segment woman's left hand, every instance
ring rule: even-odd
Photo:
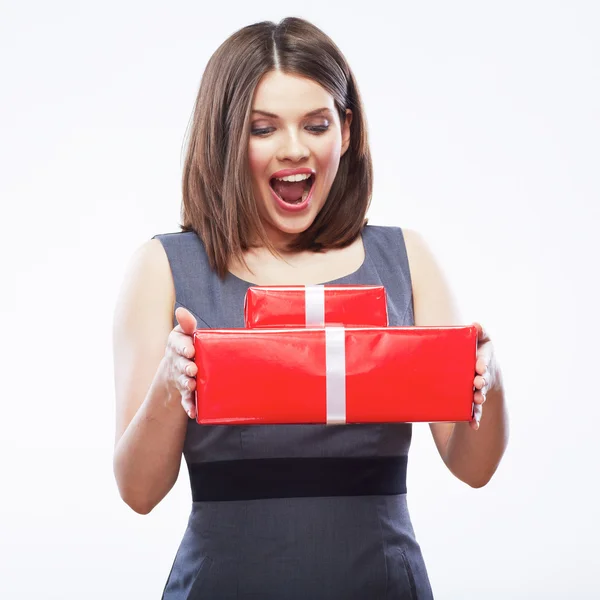
[[[493,371],[491,363],[494,355],[492,342],[482,327],[479,323],[474,322],[473,325],[477,328],[478,334],[478,343],[476,363],[475,367],[476,375],[474,379],[474,411],[473,418],[470,422],[470,426],[475,430],[479,429],[483,408],[487,393],[494,386],[493,375]]]

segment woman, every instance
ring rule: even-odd
[[[259,23],[236,32],[214,54],[202,76],[183,176],[183,232],[160,235],[142,246],[133,259],[116,308],[114,328],[117,418],[114,470],[122,498],[137,512],[145,514],[160,502],[177,480],[182,452],[189,466],[194,500],[188,526],[164,590],[164,599],[203,598],[317,599],[432,598],[432,591],[407,508],[404,480],[392,494],[339,495],[292,497],[259,489],[250,499],[234,488],[227,498],[212,499],[207,467],[225,477],[236,469],[255,469],[256,478],[269,477],[269,459],[283,459],[292,472],[311,459],[317,467],[322,457],[344,457],[349,478],[371,457],[393,457],[405,468],[412,430],[410,424],[349,425],[338,427],[306,425],[256,426],[201,426],[196,423],[193,396],[196,370],[192,337],[195,327],[243,327],[243,297],[249,285],[322,283],[383,284],[387,292],[390,326],[462,324],[439,267],[420,236],[410,230],[366,225],[365,216],[371,198],[372,171],[362,106],[355,80],[342,54],[327,36],[308,22],[290,17],[279,24]],[[453,474],[473,487],[485,486],[497,467],[507,443],[507,426],[501,378],[490,341],[479,327],[479,345],[474,386],[475,417],[471,423],[434,423],[429,425],[441,457]],[[479,423],[486,398],[486,418]]]

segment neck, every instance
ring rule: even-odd
[[[289,233],[267,226],[265,228],[269,240],[277,252],[278,252],[283,256],[297,253],[288,250],[290,244],[298,237],[299,233]],[[261,248],[262,246],[258,240],[256,242],[255,248]]]

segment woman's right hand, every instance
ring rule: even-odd
[[[194,392],[196,388],[196,380],[197,368],[194,361],[195,351],[193,341],[193,334],[198,325],[195,318],[186,308],[178,307],[174,313],[178,324],[170,333],[168,337],[163,364],[166,381],[171,393],[175,392],[181,395],[181,403],[189,418],[196,418],[196,412],[194,398]]]

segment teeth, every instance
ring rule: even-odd
[[[294,182],[302,181],[308,179],[310,176],[310,174],[295,174],[297,175],[292,175],[284,177],[280,177],[274,178],[281,181]]]

